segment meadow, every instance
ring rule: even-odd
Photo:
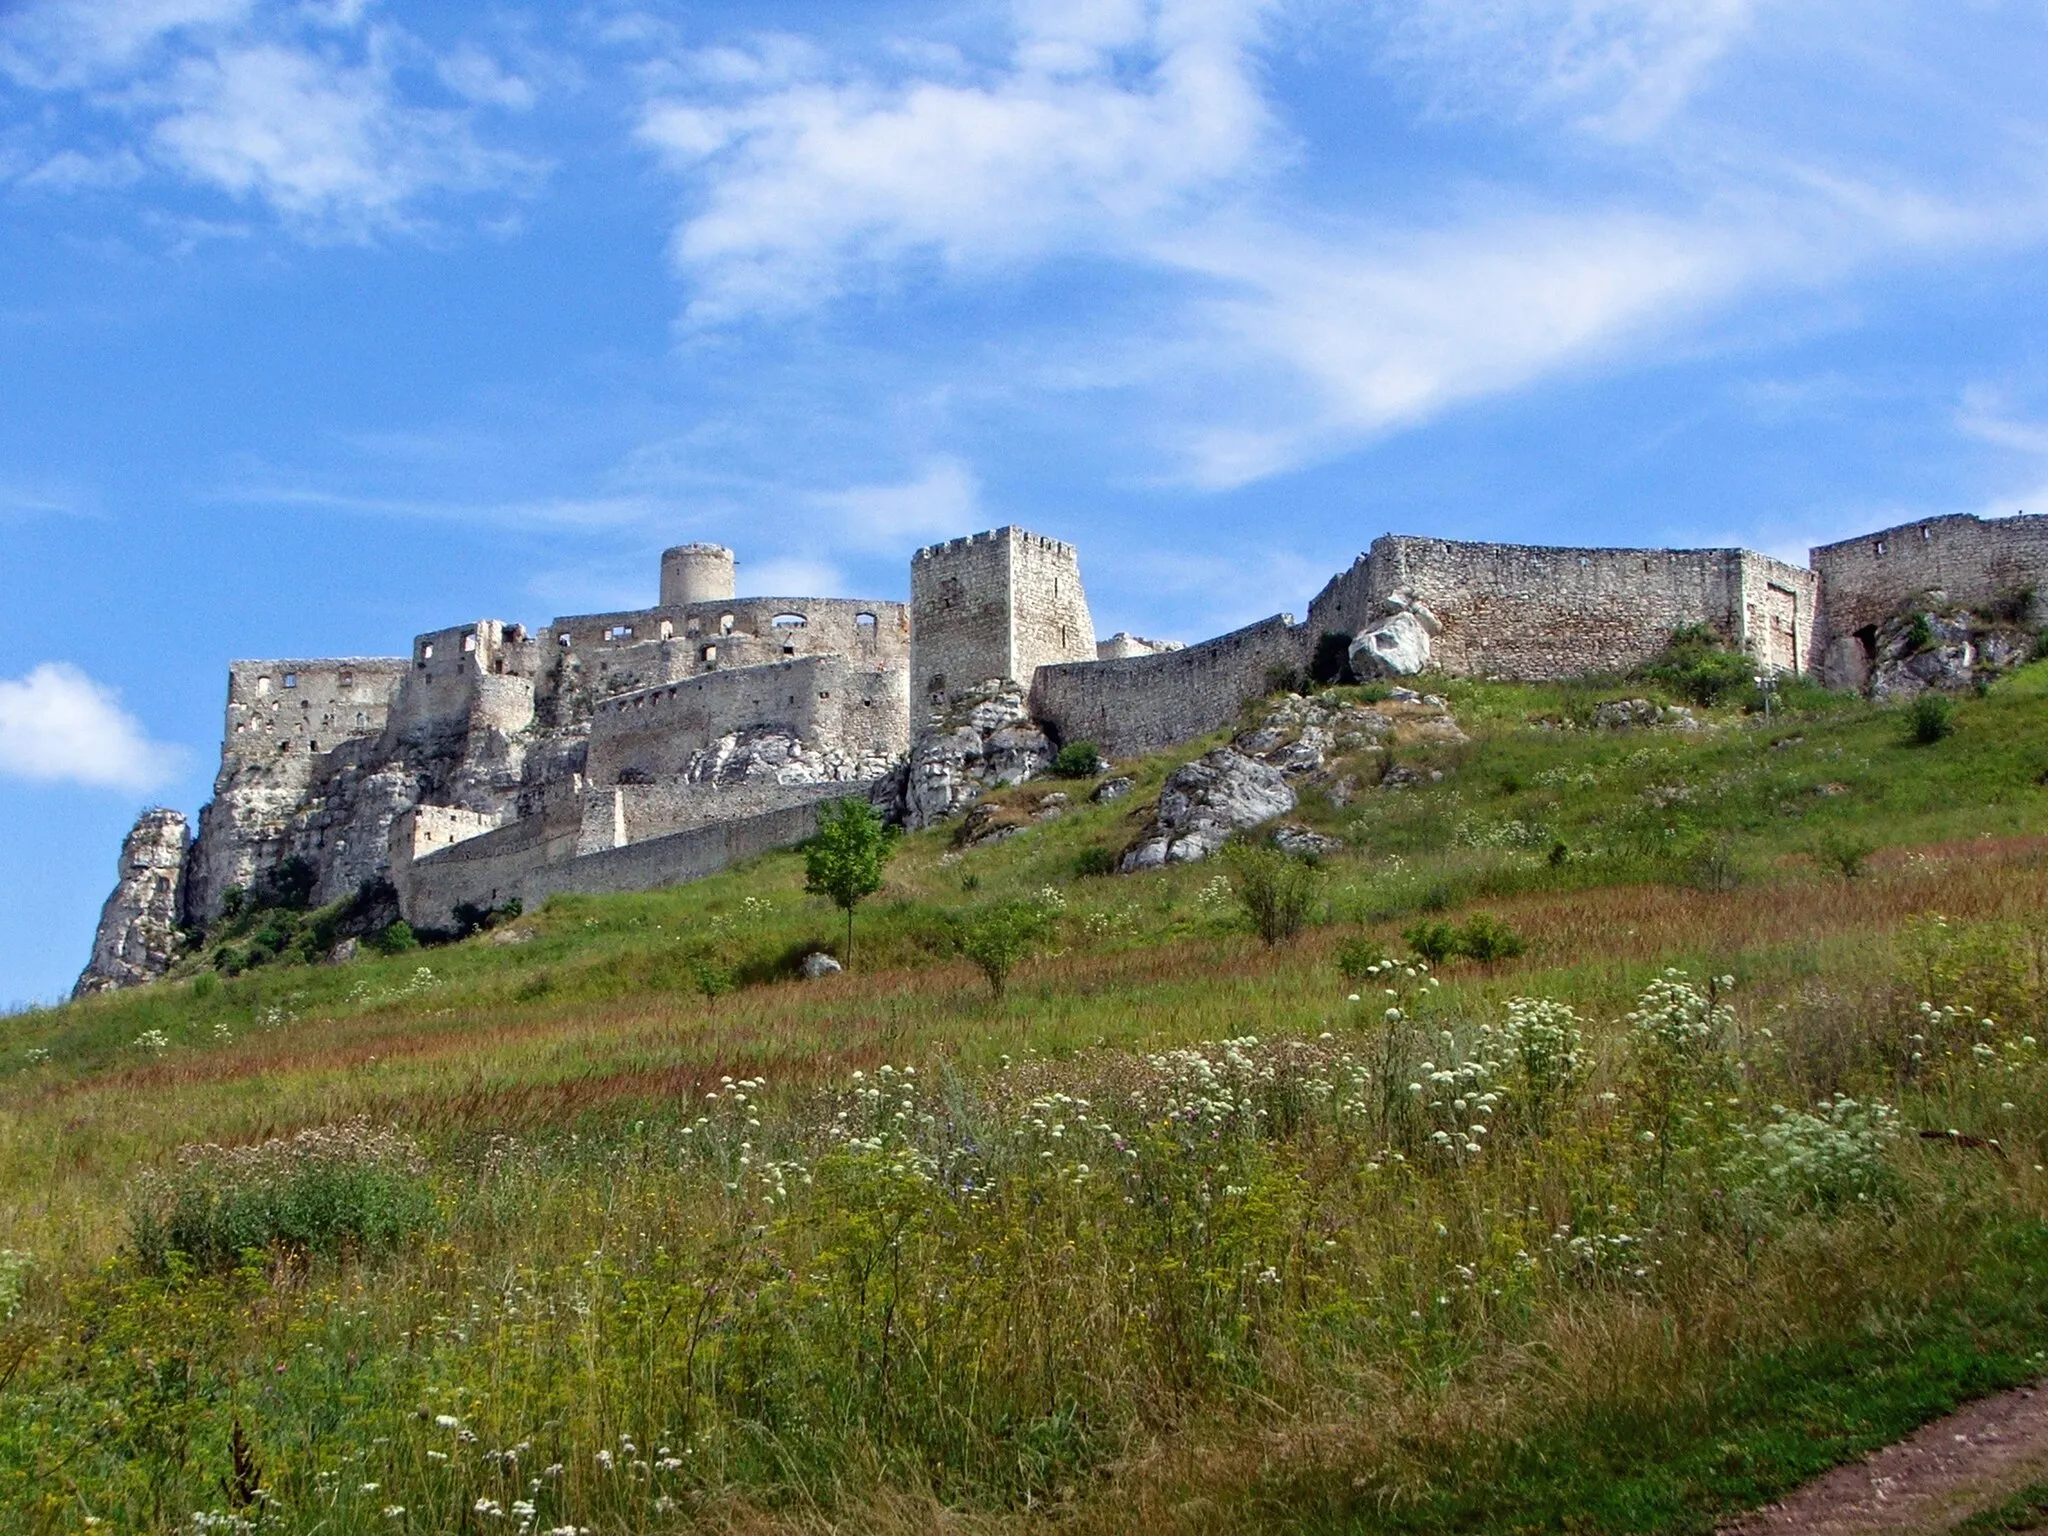
[[[227,975],[203,953],[158,987],[0,1019],[0,1512],[19,1531],[621,1532],[703,1530],[1698,1531],[1973,1395],[2037,1377],[2048,1363],[2048,786],[2048,663],[1958,703],[1950,735],[1917,742],[1907,713],[1788,687],[1770,716],[1716,707],[1699,730],[1592,728],[1592,709],[1644,686],[1439,684],[1467,741],[1403,729],[1345,791],[1310,790],[1296,820],[1343,842],[1314,868],[1309,926],[1279,945],[1254,935],[1227,860],[1126,877],[1086,873],[1127,842],[1177,754],[1132,765],[1133,792],[1097,806],[1082,782],[1039,781],[1000,796],[1016,836],[961,848],[948,828],[904,838],[859,920],[854,970],[805,982],[792,962],[841,938],[793,853],[644,896],[558,899],[462,943],[328,965],[270,964]],[[962,948],[983,915],[1024,906],[1042,937],[997,993]],[[1408,935],[1482,914],[1521,940],[1519,954],[1418,962]],[[1413,782],[1375,788],[1390,755]]]

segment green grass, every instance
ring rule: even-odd
[[[1127,878],[1078,872],[1132,839],[1165,773],[1210,742],[1135,765],[1136,791],[1097,807],[1080,781],[1035,783],[999,796],[1020,835],[962,850],[948,828],[905,838],[858,922],[856,973],[806,984],[789,962],[841,939],[837,912],[804,892],[802,857],[780,853],[687,888],[565,899],[463,943],[335,966],[271,963],[227,979],[195,961],[164,985],[0,1019],[0,1248],[34,1255],[0,1345],[0,1508],[10,1529],[189,1529],[194,1509],[232,1515],[236,1430],[274,1502],[265,1530],[515,1529],[514,1501],[594,1530],[929,1528],[941,1511],[992,1530],[1058,1518],[1077,1529],[1698,1530],[1976,1394],[2029,1377],[2048,1356],[2048,1071],[2031,1039],[2047,1035],[2048,666],[2033,665],[1958,705],[1950,737],[1912,746],[1905,713],[1793,691],[1774,719],[1710,710],[1702,732],[1588,730],[1593,704],[1644,688],[1439,683],[1469,741],[1427,741],[1407,710],[1391,750],[1422,782],[1381,791],[1371,754],[1339,758],[1293,818],[1336,836],[1301,938],[1260,944],[1219,861]],[[381,1187],[263,1185],[281,1147],[248,1160],[233,1219],[198,1268],[138,1243],[150,1179],[194,1143],[254,1144],[358,1118],[425,1151],[424,1206],[388,1221]],[[1895,1105],[1905,1121],[1999,1140],[2001,1155],[1896,1137],[1877,1206],[1784,1203],[1758,1162],[1778,1114],[1840,1093]],[[1506,925],[1524,952],[1449,963],[1394,1023],[1355,958],[1425,918]],[[1711,1056],[1659,1078],[1624,1015],[1664,967],[1735,980]],[[1586,1038],[1564,1109],[1539,1115],[1498,1042],[1517,995],[1569,1004]],[[993,997],[961,938],[1023,903],[1047,935]],[[1439,1067],[1503,1094],[1490,1141],[1452,1101],[1405,1096]],[[706,955],[739,985],[707,996]]]

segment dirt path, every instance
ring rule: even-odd
[[[1934,1536],[2034,1483],[2048,1480],[2048,1382],[1980,1400],[1853,1465],[1841,1467],[1790,1494],[1784,1501],[1722,1528],[1723,1536]]]

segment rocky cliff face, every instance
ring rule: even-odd
[[[90,961],[72,993],[79,997],[153,980],[165,972],[175,952],[182,906],[188,831],[185,815],[170,809],[145,810],[123,842],[117,886],[103,908]]]

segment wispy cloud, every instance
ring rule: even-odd
[[[182,749],[150,740],[141,723],[122,706],[119,695],[68,663],[44,663],[18,679],[0,679],[0,774],[41,782],[71,782],[94,787],[144,791],[160,786],[179,771],[185,758]]]
[[[674,257],[694,288],[690,314],[703,321],[788,312],[828,298],[906,258],[970,268],[1078,248],[1113,248],[1247,174],[1271,135],[1271,118],[1247,67],[1247,54],[1271,5],[1264,0],[1104,0],[1088,5],[1043,1],[1018,5],[1006,62],[978,79],[831,73],[813,56],[775,42],[696,56],[696,93],[665,93],[645,111],[640,135],[672,167],[695,178],[703,197],[674,235]]]
[[[439,56],[403,27],[374,18],[369,3],[290,4],[277,0],[54,0],[0,17],[0,77],[50,103],[42,115],[68,134],[97,140],[97,149],[65,142],[19,176],[23,184],[59,192],[131,184],[159,171],[273,210],[290,228],[307,237],[355,239],[418,225],[426,197],[530,186],[543,167],[528,158],[485,146],[478,132],[482,114],[530,107],[534,89],[471,43]]]
[[[1174,478],[1219,489],[1278,474],[1443,412],[1568,370],[1623,362],[1748,298],[1818,291],[1871,266],[2037,242],[2048,229],[2048,184],[2022,123],[1988,114],[1969,130],[1967,175],[1936,174],[1869,126],[1947,92],[1909,68],[1916,39],[1899,15],[1833,6],[1810,22],[1771,0],[1431,0],[1376,7],[1368,33],[1375,63],[1439,110],[1487,114],[1557,173],[1514,187],[1476,171],[1430,195],[1374,201],[1371,156],[1359,163],[1359,197],[1305,200],[1289,175],[1313,154],[1268,91],[1267,39],[1291,8],[1278,0],[1014,0],[998,47],[978,57],[941,44],[862,64],[785,37],[668,56],[638,131],[687,188],[671,247],[697,325],[786,319],[853,295],[940,280],[958,287],[1059,262],[1114,269],[1146,295],[1072,346],[1071,367],[1042,360],[1034,386],[1142,394],[1143,434],[1178,462]],[[1859,102],[1840,110],[1801,70],[1843,67],[1815,30],[1854,34]],[[1732,102],[1711,88],[1748,50],[1765,62]]]
[[[1681,107],[1752,22],[1759,0],[1404,0],[1378,5],[1391,34],[1383,57],[1441,112],[1488,111],[1516,116],[1561,112],[1581,126],[1625,138],[1640,137],[1665,123]]]
[[[824,516],[823,534],[828,541],[840,547],[896,551],[909,541],[946,536],[979,526],[983,517],[978,480],[966,464],[955,458],[943,457],[928,461],[914,477],[899,483],[863,486],[811,494],[808,499]]]

